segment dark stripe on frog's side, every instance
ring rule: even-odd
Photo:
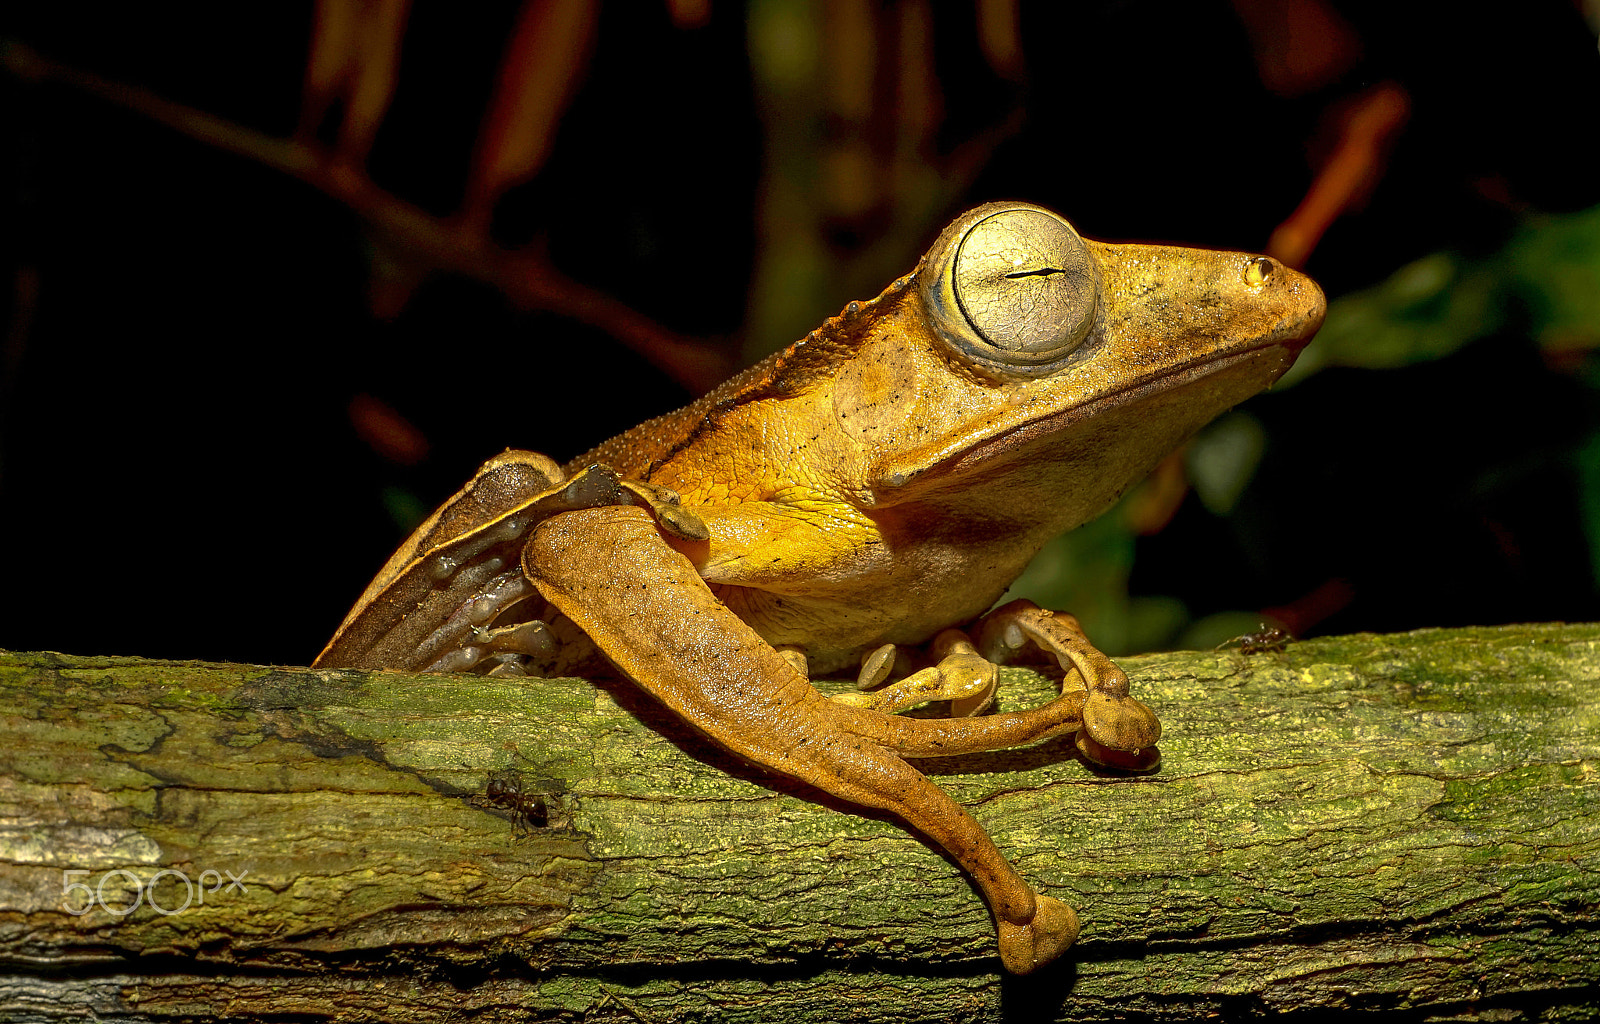
[[[335,635],[336,639],[350,627],[359,611],[390,587],[415,562],[440,546],[513,511],[520,505],[533,501],[564,478],[561,468],[546,456],[532,452],[509,449],[482,465],[472,479],[414,530],[371,581]]]
[[[506,459],[514,454],[520,456],[534,453],[508,452],[490,463],[471,483],[470,487],[461,492],[441,509],[429,531],[416,539],[415,551],[421,554],[502,516],[550,490],[557,482],[526,461]]]
[[[614,471],[597,465],[529,496],[516,489],[531,480],[514,471],[477,500],[472,497],[478,477],[417,531],[375,581],[313,664],[317,667],[390,667],[421,669],[432,663],[441,651],[465,642],[475,623],[462,620],[450,626],[451,617],[493,582],[502,582],[520,575],[521,549],[535,523],[565,511],[611,504],[637,504],[643,501],[622,487]],[[494,477],[502,467],[495,463],[537,465],[538,455],[511,451],[486,464],[485,476]],[[497,507],[499,512],[474,520],[472,516]]]

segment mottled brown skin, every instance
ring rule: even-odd
[[[1320,324],[1325,302],[1313,282],[1261,256],[1084,241],[1055,215],[1020,203],[981,206],[952,223],[911,274],[680,411],[644,423],[561,468],[533,453],[509,452],[492,461],[400,549],[363,596],[315,664],[524,672],[561,668],[593,649],[687,722],[731,753],[855,803],[895,813],[946,849],[967,870],[995,913],[1003,965],[1022,974],[1056,957],[1078,934],[1072,909],[1028,887],[972,818],[905,759],[1008,747],[1074,731],[1087,758],[1131,769],[1153,768],[1160,725],[1130,693],[1126,676],[1086,641],[1073,618],[1020,601],[988,611],[1046,540],[1099,514],[1171,449],[1222,410],[1278,379]],[[1067,673],[1060,698],[1034,710],[970,717],[993,697],[993,662],[1029,654],[1053,656]],[[807,678],[865,662],[861,693],[824,697]],[[896,646],[930,643],[937,663],[885,685]],[[930,700],[949,700],[957,718],[912,720],[893,713]]]

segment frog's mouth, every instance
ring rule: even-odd
[[[1134,433],[1140,435],[1140,451],[1155,453],[1144,461],[1154,462],[1222,412],[1274,383],[1290,368],[1315,331],[1286,325],[1283,329],[1244,348],[1211,353],[1139,377],[1073,405],[1051,411],[996,432],[993,422],[977,424],[941,445],[942,451],[909,453],[880,466],[874,487],[882,498],[899,499],[908,485],[971,472],[996,460],[1016,458],[1047,439],[1069,436],[1075,427],[1113,419],[1118,409],[1138,409],[1148,412]],[[1192,392],[1209,381],[1215,385],[1203,396]]]

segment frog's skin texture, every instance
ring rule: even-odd
[[[315,665],[541,675],[597,667],[596,651],[671,711],[731,753],[857,804],[894,813],[947,850],[970,874],[994,913],[1004,967],[1023,974],[1056,957],[1078,934],[1075,911],[1027,885],[970,815],[911,765],[910,758],[1003,748],[1071,732],[1087,759],[1130,769],[1154,768],[1160,724],[1130,692],[1126,675],[1087,642],[1073,618],[1020,601],[989,610],[1046,540],[1101,513],[1163,456],[1217,414],[1279,378],[1322,322],[1325,300],[1313,281],[1262,256],[1084,240],[1058,215],[1023,203],[994,203],[970,211],[950,224],[912,273],[685,408],[635,427],[563,467],[528,451],[501,454],[414,533],[372,582]],[[1052,657],[1066,673],[1061,696],[1033,710],[977,716],[993,699],[995,661]],[[859,670],[860,691],[827,698],[809,683],[808,670],[820,674]],[[896,712],[936,699],[950,702],[951,718],[904,718]],[[921,644],[935,663],[883,685]]]

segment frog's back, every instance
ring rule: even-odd
[[[764,398],[780,398],[800,393],[820,379],[831,376],[843,357],[859,346],[864,330],[881,308],[898,300],[907,292],[915,277],[915,272],[896,280],[879,296],[867,302],[855,301],[797,342],[738,373],[687,406],[644,422],[571,460],[563,467],[569,475],[598,462],[611,467],[625,478],[649,481],[654,468],[692,444],[715,425],[722,412]]]

